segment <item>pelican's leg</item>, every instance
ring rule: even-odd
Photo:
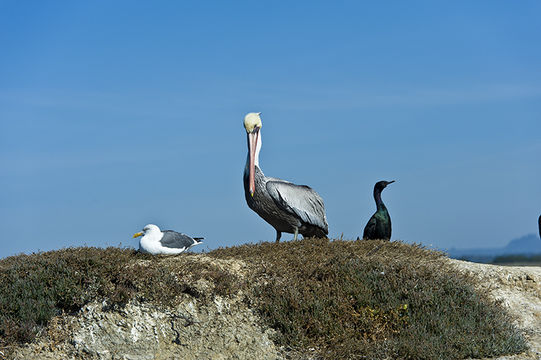
[[[294,237],[294,241],[296,241],[298,237],[298,229],[299,228],[295,227]]]
[[[277,231],[276,239],[277,244],[280,240],[282,232],[281,234],[281,232],[277,230],[276,233]]]

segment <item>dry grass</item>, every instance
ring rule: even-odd
[[[443,254],[399,242],[359,241],[334,241],[307,239],[296,242],[256,244],[216,250],[206,255],[186,254],[176,257],[158,258],[125,249],[74,248],[37,254],[16,256],[0,260],[0,347],[32,341],[36,333],[47,325],[52,317],[64,313],[75,313],[88,302],[107,300],[113,310],[132,300],[155,303],[164,306],[174,306],[186,294],[205,302],[217,295],[237,294],[241,290],[246,302],[260,314],[263,322],[277,331],[276,342],[301,354],[314,347],[319,357],[329,359],[381,358],[444,359],[491,356],[521,352],[526,344],[500,306],[490,301],[487,294],[474,291],[473,280],[450,269],[442,259]],[[241,276],[213,262],[212,258],[241,260],[249,265],[250,271]],[[213,285],[210,292],[202,292],[193,284],[201,278]]]
[[[236,288],[237,281],[234,275],[206,262],[198,261],[196,255],[185,254],[169,266],[156,266],[157,260],[150,255],[141,254],[129,249],[80,247],[29,255],[14,256],[0,260],[0,347],[15,343],[31,342],[37,333],[46,326],[52,317],[64,313],[75,313],[89,302],[106,300],[112,309],[123,306],[132,299],[144,302],[150,302],[165,306],[172,306],[177,302],[181,294],[187,294],[199,298],[204,296],[193,284],[199,279],[206,279],[215,285],[214,292],[223,295]]]
[[[446,264],[441,253],[398,242],[362,241],[330,241],[315,239],[277,244],[266,243],[216,250],[210,254],[217,257],[242,259],[257,264],[259,269],[253,280],[253,301],[267,324],[280,332],[275,341],[298,350],[316,347],[323,358],[370,358],[451,359],[492,356],[519,352],[525,350],[525,343],[501,307],[488,300],[487,294],[474,291],[474,280],[457,273]]]

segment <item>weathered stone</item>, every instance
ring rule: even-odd
[[[41,337],[37,343],[27,345],[15,351],[16,359],[75,359],[105,360],[198,359],[281,359],[279,350],[270,339],[273,331],[262,327],[259,320],[243,302],[241,294],[222,297],[212,293],[213,285],[204,280],[199,280],[193,285],[202,296],[198,298],[183,293],[177,306],[173,309],[159,307],[148,303],[131,302],[121,309],[111,309],[107,303],[92,303],[85,306],[77,315],[57,317],[51,321],[49,335]],[[242,265],[238,261],[232,262],[222,261],[218,264],[226,269],[233,263],[230,270],[240,276]],[[201,256],[201,261],[210,261],[208,257]],[[172,261],[167,258],[161,261]]]
[[[456,260],[449,260],[458,269],[479,278],[481,287],[488,290],[493,298],[502,302],[509,313],[513,316],[518,327],[524,334],[530,347],[526,353],[517,355],[500,357],[496,360],[510,360],[541,359],[541,267],[535,266],[501,266],[468,262]]]
[[[243,300],[241,292],[224,297],[213,294],[212,284],[200,278],[194,285],[202,297],[197,298],[184,293],[175,309],[168,309],[145,303],[131,302],[122,309],[110,309],[106,303],[90,303],[75,315],[65,315],[54,318],[36,343],[23,346],[15,350],[13,359],[66,360],[100,360],[197,359],[207,360],[244,359],[306,359],[311,357],[305,353],[299,355],[293,351],[284,354],[271,340],[274,331],[262,326],[261,322]],[[504,360],[541,359],[541,267],[513,267],[479,264],[454,260],[449,260],[460,270],[480,279],[480,286],[487,289],[493,297],[504,304],[529,342],[530,350],[523,354],[498,358]],[[197,257],[202,261],[212,262],[240,277],[245,276],[246,266],[241,260],[219,261],[202,255]],[[159,260],[166,262],[175,260],[173,258]]]

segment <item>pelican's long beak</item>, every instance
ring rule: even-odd
[[[255,159],[256,153],[259,134],[259,127],[255,127],[252,132],[248,133],[249,153],[250,160],[249,167],[249,190],[252,197],[254,196],[255,188]]]
[[[136,238],[141,236],[145,233],[141,232],[139,232],[135,234],[134,233],[133,238]]]

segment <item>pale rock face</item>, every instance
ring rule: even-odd
[[[52,359],[146,360],[159,359],[282,359],[278,350],[270,339],[273,331],[262,329],[258,324],[258,320],[251,311],[235,300],[233,305],[226,299],[217,299],[208,305],[201,306],[188,299],[173,310],[166,310],[143,304],[128,304],[124,309],[116,311],[108,310],[101,304],[94,303],[86,306],[77,317],[71,319],[72,333],[67,341],[60,347],[50,352],[47,346],[31,345],[18,352],[19,359]]]
[[[512,356],[504,356],[496,360],[508,360],[541,359],[541,267],[533,266],[503,266],[484,264],[480,264],[450,259],[449,261],[459,270],[469,274],[481,280],[480,287],[488,291],[495,300],[501,301],[506,310],[515,318],[515,323],[525,336],[530,348],[526,353]]]
[[[47,333],[35,344],[30,344],[18,349],[15,353],[16,359],[65,360],[132,360],[177,359],[190,360],[247,359],[283,359],[279,349],[271,340],[274,330],[261,327],[261,321],[243,301],[243,297],[238,294],[225,297],[218,296],[212,293],[213,284],[203,279],[199,279],[192,284],[202,296],[211,297],[205,301],[187,294],[179,294],[179,303],[173,310],[146,303],[131,302],[121,309],[111,309],[107,303],[93,303],[86,305],[77,315],[65,315],[52,320]],[[223,266],[242,276],[237,263],[223,261]],[[165,259],[162,261],[174,261],[174,259]]]
[[[39,342],[19,347],[14,354],[14,359],[67,360],[135,360],[168,359],[200,360],[239,359],[285,359],[287,355],[271,342],[273,331],[262,327],[260,320],[246,305],[238,295],[226,297],[215,296],[212,301],[204,302],[185,293],[175,309],[165,309],[149,304],[129,303],[123,309],[113,310],[108,308],[106,303],[90,303],[74,316],[62,316],[53,319]],[[494,298],[502,301],[512,315],[528,341],[530,348],[525,354],[502,357],[498,360],[541,359],[541,268],[487,265],[453,260],[449,260],[458,269],[480,279],[480,286],[487,289]],[[199,279],[194,285],[201,294],[209,294],[210,285],[204,280]],[[242,264],[238,261],[227,264],[228,269],[242,276]]]
[[[276,349],[264,331],[256,326],[257,320],[248,309],[239,309],[237,303],[235,312],[228,311],[224,305],[225,301],[217,298],[211,305],[199,306],[189,299],[181,304],[174,310],[158,310],[147,305],[131,304],[119,312],[103,312],[100,305],[95,304],[86,307],[78,322],[80,326],[73,336],[73,343],[78,353],[95,355],[99,359],[133,359],[142,360],[160,358],[205,359],[228,358],[247,359],[251,358],[270,359],[278,359]]]

